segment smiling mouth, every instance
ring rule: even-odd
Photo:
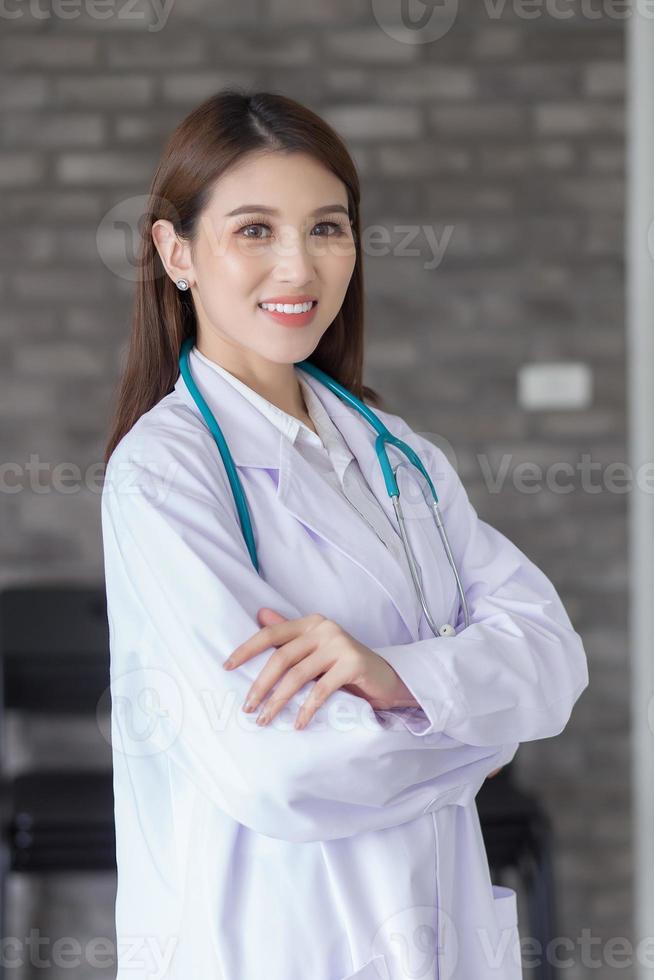
[[[291,328],[296,327],[300,328],[308,325],[314,321],[318,301],[312,301],[310,308],[299,312],[286,312],[275,309],[266,309],[262,304],[258,304],[258,309],[265,314],[272,320],[285,327]]]
[[[266,308],[263,303],[257,304],[260,309],[264,310],[264,312],[274,312],[289,315],[302,315],[314,309],[318,304],[318,300],[312,300],[310,309],[308,311],[302,310],[298,312],[274,309]],[[269,306],[288,306],[301,305],[299,304],[283,304],[269,304]]]

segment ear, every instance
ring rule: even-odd
[[[187,280],[191,286],[194,282],[194,272],[190,249],[190,245],[179,239],[170,221],[166,219],[159,219],[152,225],[152,238],[166,270],[172,281],[176,283],[178,279],[183,278]]]

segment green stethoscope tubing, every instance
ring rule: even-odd
[[[438,531],[450,565],[456,578],[457,587],[464,614],[465,625],[469,626],[469,615],[466,598],[439,509],[437,493],[430,476],[416,452],[407,444],[392,434],[374,412],[359,399],[314,364],[304,359],[295,365],[321,382],[342,400],[365,418],[377,433],[375,449],[385,482],[387,492],[393,503],[403,544],[414,585],[427,621],[435,635],[451,635],[439,631],[427,607],[417,566],[407,534],[400,502],[400,494],[395,474],[388,457],[386,445],[393,445],[404,454],[412,465],[417,468],[426,480],[433,499],[431,506]],[[243,535],[255,570],[259,573],[259,565],[249,509],[240,478],[224,436],[214,416],[192,377],[189,364],[189,354],[197,339],[193,335],[184,340],[181,346],[179,361],[180,372],[216,443],[225,467],[234,498]]]

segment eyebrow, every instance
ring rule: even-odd
[[[278,209],[263,205],[253,204],[248,204],[235,209],[227,213],[225,217],[235,216],[243,213],[260,212],[277,215],[280,213]],[[312,216],[314,216],[326,213],[341,212],[349,217],[349,212],[345,206],[339,204],[321,206],[312,212]]]

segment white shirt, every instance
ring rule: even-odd
[[[295,369],[308,413],[318,433],[313,432],[305,423],[281,409],[248,386],[222,366],[207,357],[194,345],[191,352],[227,380],[267,417],[297,449],[322,477],[347,500],[372,529],[393,555],[403,570],[411,587],[415,591],[402,541],[397,530],[393,526],[366,482],[356,459],[339,431],[302,375],[301,369]],[[416,611],[420,611],[420,603],[416,592]]]

